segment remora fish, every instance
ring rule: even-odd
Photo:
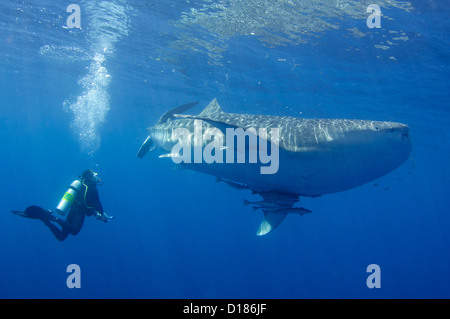
[[[149,135],[142,145],[137,155],[141,159],[153,146],[172,155],[172,149],[179,141],[172,138],[172,133],[178,128],[185,128],[194,133],[194,121],[203,120],[202,133],[211,128],[216,128],[225,133],[226,128],[243,129],[255,128],[257,133],[259,128],[279,128],[279,137],[276,146],[279,147],[278,170],[273,174],[260,174],[261,162],[255,163],[181,163],[187,168],[208,174],[244,185],[254,192],[260,194],[266,202],[273,202],[280,198],[287,202],[294,204],[300,195],[313,197],[348,190],[374,180],[394,170],[407,160],[412,149],[408,125],[394,122],[344,119],[306,119],[294,117],[229,113],[223,112],[216,99],[211,102],[198,116],[179,115],[198,103],[186,104],[165,113],[155,125],[149,128]],[[287,214],[266,212],[257,235],[265,235],[279,225]],[[222,145],[218,151],[227,152],[230,148]],[[268,133],[265,137],[271,143],[271,137]]]
[[[305,214],[313,213],[311,212],[313,211],[304,208],[302,207],[286,207],[284,208],[271,209],[261,208],[267,213],[286,214],[298,214],[302,216]]]
[[[263,208],[272,209],[272,208],[276,209],[282,207],[288,207],[292,206],[291,204],[275,202],[276,201],[268,201],[262,200],[264,201],[251,202],[245,199],[244,200],[243,202],[244,206],[251,205],[253,205],[259,208]]]
[[[218,177],[216,177],[216,182],[223,182],[230,186],[230,187],[234,188],[238,190],[246,190],[249,188],[245,185],[239,184],[231,181],[223,180]]]

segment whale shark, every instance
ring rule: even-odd
[[[263,210],[264,217],[257,231],[258,236],[266,235],[279,226],[288,214],[297,214],[302,216],[311,210],[293,207],[301,197],[313,197],[345,191],[365,184],[389,173],[403,164],[408,158],[413,149],[408,126],[398,122],[351,119],[311,119],[283,116],[252,114],[228,113],[223,111],[215,97],[199,115],[189,115],[183,114],[197,104],[197,102],[182,105],[163,114],[154,126],[148,128],[148,135],[138,152],[136,157],[143,158],[149,151],[157,149],[162,153],[161,158],[171,158],[177,166],[215,176],[217,181],[222,181],[239,190],[249,190],[263,198],[263,202],[246,202],[246,204],[255,205],[254,210]],[[268,167],[268,162],[260,158],[255,161],[236,161],[239,152],[250,152],[252,147],[250,142],[259,138],[253,152],[265,149],[266,153],[277,157],[271,159],[276,169],[266,174],[262,173],[262,166]],[[216,161],[208,162],[195,160],[196,152],[210,150],[213,142],[213,156],[224,154],[225,158],[232,158],[231,162]],[[185,149],[177,153],[173,151],[180,142],[180,137],[174,133],[181,129],[191,133],[181,139],[194,142],[185,144]],[[231,140],[223,138],[230,129],[245,131],[241,141],[235,142],[240,137],[236,134]],[[185,158],[189,156],[188,160],[180,161],[181,155]],[[238,150],[237,145],[245,146]],[[251,158],[247,153],[245,159]]]

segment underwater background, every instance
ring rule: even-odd
[[[450,178],[450,104],[449,2],[444,0],[382,1],[271,0],[99,1],[2,0],[0,4],[0,197],[0,298],[450,298],[450,200],[448,182]],[[314,212],[305,216],[291,215],[268,236],[255,236],[263,214],[243,205],[243,200],[261,200],[249,191],[238,191],[208,175],[186,170],[174,170],[170,159],[161,159],[150,152],[142,161],[135,156],[147,133],[146,128],[153,125],[165,111],[187,102],[200,101],[189,114],[198,114],[215,96],[226,112],[318,118],[351,118],[394,121],[409,124],[414,149],[409,159],[400,168],[373,182],[345,192],[299,200],[302,206]],[[105,185],[98,188],[105,212],[116,217],[106,224],[88,216],[80,233],[59,243],[42,222],[13,215],[10,210],[22,210],[31,205],[54,208],[71,182],[89,167],[98,171]],[[69,264],[78,264],[81,271],[81,288],[69,289],[66,284]],[[381,288],[367,288],[368,265],[377,263],[381,271]],[[368,5],[377,4],[381,7],[380,28],[368,28]],[[72,14],[65,9],[71,4],[80,5],[81,28],[70,27],[66,19]]]

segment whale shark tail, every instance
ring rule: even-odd
[[[147,154],[151,147],[152,147],[153,143],[151,136],[148,136],[141,146],[137,154],[138,159],[139,158],[142,158]]]
[[[197,104],[199,103],[197,102],[191,102],[193,103],[184,104],[173,109],[163,114],[156,124],[166,123],[169,119],[170,120],[174,119],[174,114],[183,113],[191,108]],[[149,135],[143,143],[140,148],[137,154],[137,157],[142,159],[148,152],[153,150],[154,149],[153,145],[153,141],[150,135]]]

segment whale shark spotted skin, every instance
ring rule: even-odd
[[[198,115],[180,115],[198,103],[186,104],[165,113],[155,125],[149,128],[149,134],[136,155],[141,158],[153,147],[169,154],[179,141],[172,139],[172,132],[178,128],[185,128],[194,133],[194,121],[202,121],[203,134],[209,128],[216,128],[225,134],[226,128],[241,128],[245,130],[253,127],[258,133],[260,128],[267,129],[266,141],[271,143],[270,129],[277,128],[279,133],[276,146],[279,147],[277,172],[273,174],[261,174],[260,166],[269,164],[255,163],[180,163],[186,168],[215,176],[220,180],[239,185],[261,195],[265,201],[272,203],[287,202],[291,208],[298,200],[299,195],[314,197],[348,190],[369,182],[391,172],[407,160],[412,150],[412,145],[407,125],[395,122],[345,119],[305,119],[296,117],[227,113],[222,110],[217,100],[213,99],[209,105]],[[256,235],[265,235],[279,225],[289,212],[284,203],[281,207],[286,213],[274,213],[262,206],[265,217]],[[222,151],[226,151],[226,144]]]

